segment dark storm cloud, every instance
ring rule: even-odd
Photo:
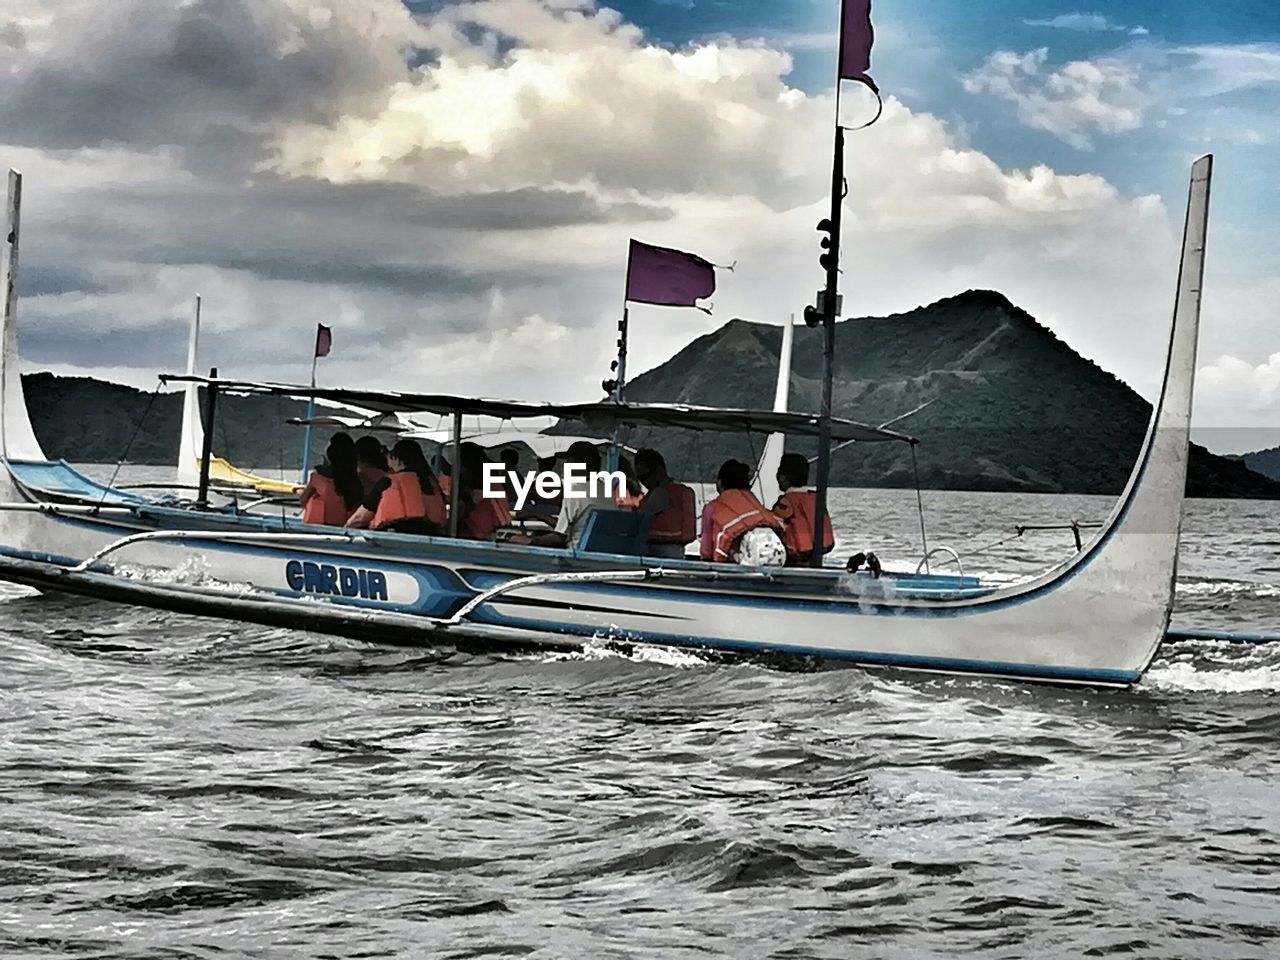
[[[60,262],[48,262],[38,254],[34,256],[24,255],[19,282],[19,293],[21,297],[33,297],[64,294],[72,292],[90,294],[105,292],[108,287],[93,276],[90,270]]]
[[[264,279],[333,284],[416,296],[475,294],[499,285],[534,284],[541,275],[494,260],[463,268],[449,265],[455,243],[447,233],[456,230],[478,241],[486,231],[535,229],[586,223],[635,223],[669,219],[669,209],[632,202],[608,205],[583,192],[528,189],[498,193],[445,196],[409,185],[387,184],[334,185],[315,181],[264,181],[242,188],[210,180],[174,187],[152,185],[80,190],[74,212],[45,221],[35,205],[28,206],[27,246],[47,281],[37,292],[60,292],[55,277],[62,276],[70,289],[87,289],[88,271],[64,265],[94,257],[138,264],[205,265],[250,273]]]
[[[29,365],[68,365],[88,367],[115,366],[154,366],[157,371],[179,369],[184,362],[188,333],[185,317],[180,323],[175,317],[166,322],[159,319],[152,325],[134,329],[112,329],[107,337],[103,328],[102,317],[90,309],[82,314],[61,318],[55,322],[24,320],[21,333],[23,357]]]
[[[150,0],[116,0],[80,7],[56,21],[57,43],[40,52],[14,57],[14,68],[0,92],[0,124],[7,142],[67,149],[106,143],[146,145],[202,143],[209,139],[248,148],[253,139],[245,135],[263,124],[291,119],[327,122],[355,107],[363,96],[406,74],[405,52],[391,39],[380,46],[346,30],[332,29],[282,5],[243,0],[201,0],[181,5]],[[13,31],[0,29],[0,42]]]

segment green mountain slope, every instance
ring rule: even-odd
[[[934,403],[896,427],[922,440],[916,449],[921,485],[933,488],[1117,494],[1127,478],[1146,429],[1151,406],[1123,382],[1080,355],[1002,295],[988,291],[970,291],[903,314],[844,321],[836,326],[835,414],[873,424],[890,420],[931,399]],[[690,344],[664,364],[633,379],[626,388],[629,400],[768,408],[772,403],[782,328],[735,319]],[[658,446],[681,475],[709,478],[721,460],[733,455],[754,462],[761,441],[720,434],[682,435],[675,431],[638,431],[630,442]],[[914,482],[911,450],[904,444],[850,446],[834,455],[833,482],[839,485],[908,486]],[[1280,484],[1250,471],[1244,464],[1194,447],[1188,485],[1191,496],[1279,497]],[[797,328],[793,354],[790,409],[816,411],[820,402],[822,360],[820,331]],[[814,444],[800,441],[790,446],[812,455]]]

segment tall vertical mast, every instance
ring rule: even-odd
[[[820,259],[827,267],[821,314],[823,329],[823,377],[819,430],[813,544],[810,565],[821,568],[824,551],[823,529],[826,516],[830,467],[830,437],[832,410],[832,389],[834,362],[834,335],[837,307],[840,233],[844,178],[843,173],[844,131],[837,118],[834,139],[830,220],[819,224],[819,230],[829,230],[828,252]]]
[[[845,79],[861,83],[877,96],[881,108],[864,127],[875,123],[884,107],[878,88],[868,73],[874,36],[871,20],[871,0],[841,0],[835,100],[835,117],[830,216],[818,224],[818,230],[829,233],[820,243],[828,250],[819,259],[826,272],[826,283],[818,307],[805,309],[806,324],[813,326],[822,323],[824,348],[822,404],[819,425],[819,441],[812,555],[809,562],[815,567],[821,567],[824,546],[822,532],[826,516],[830,466],[830,441],[835,321],[838,311],[838,290],[842,203],[844,195],[844,128],[841,122],[840,107],[841,82]]]

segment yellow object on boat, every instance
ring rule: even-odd
[[[291,494],[297,489],[296,485],[288,481],[265,478],[239,469],[223,458],[213,457],[210,462],[209,476],[210,482],[246,487],[265,494]],[[197,458],[197,470],[199,470],[201,461]]]

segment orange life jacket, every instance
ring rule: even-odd
[[[806,563],[811,556],[813,544],[813,523],[816,510],[816,493],[808,490],[788,490],[780,496],[773,509],[774,514],[784,521],[785,527],[782,536],[789,563]],[[829,513],[824,516],[823,533],[823,554],[832,550],[835,543],[833,530]]]
[[[707,505],[711,513],[711,531],[713,560],[717,562],[730,562],[730,554],[743,534],[757,527],[768,526],[781,534],[785,525],[776,515],[763,506],[750,491],[734,489],[724,491]]]
[[[429,495],[424,493],[417,475],[411,471],[400,471],[387,475],[391,485],[382,493],[371,525],[373,529],[383,529],[398,521],[410,519],[424,519],[437,526],[443,525],[445,518],[444,502],[438,490]]]
[[[490,540],[496,530],[510,524],[511,520],[508,504],[504,498],[490,498],[478,496],[470,511],[463,518],[459,528],[459,537],[478,540]]]
[[[323,524],[335,526],[343,526],[351,513],[337,490],[333,479],[313,470],[307,484],[313,492],[302,509],[302,522],[308,524]]]
[[[647,540],[652,544],[662,544],[687,545],[697,539],[696,497],[694,491],[689,486],[669,480],[662,488],[668,493],[669,507],[653,516]]]

